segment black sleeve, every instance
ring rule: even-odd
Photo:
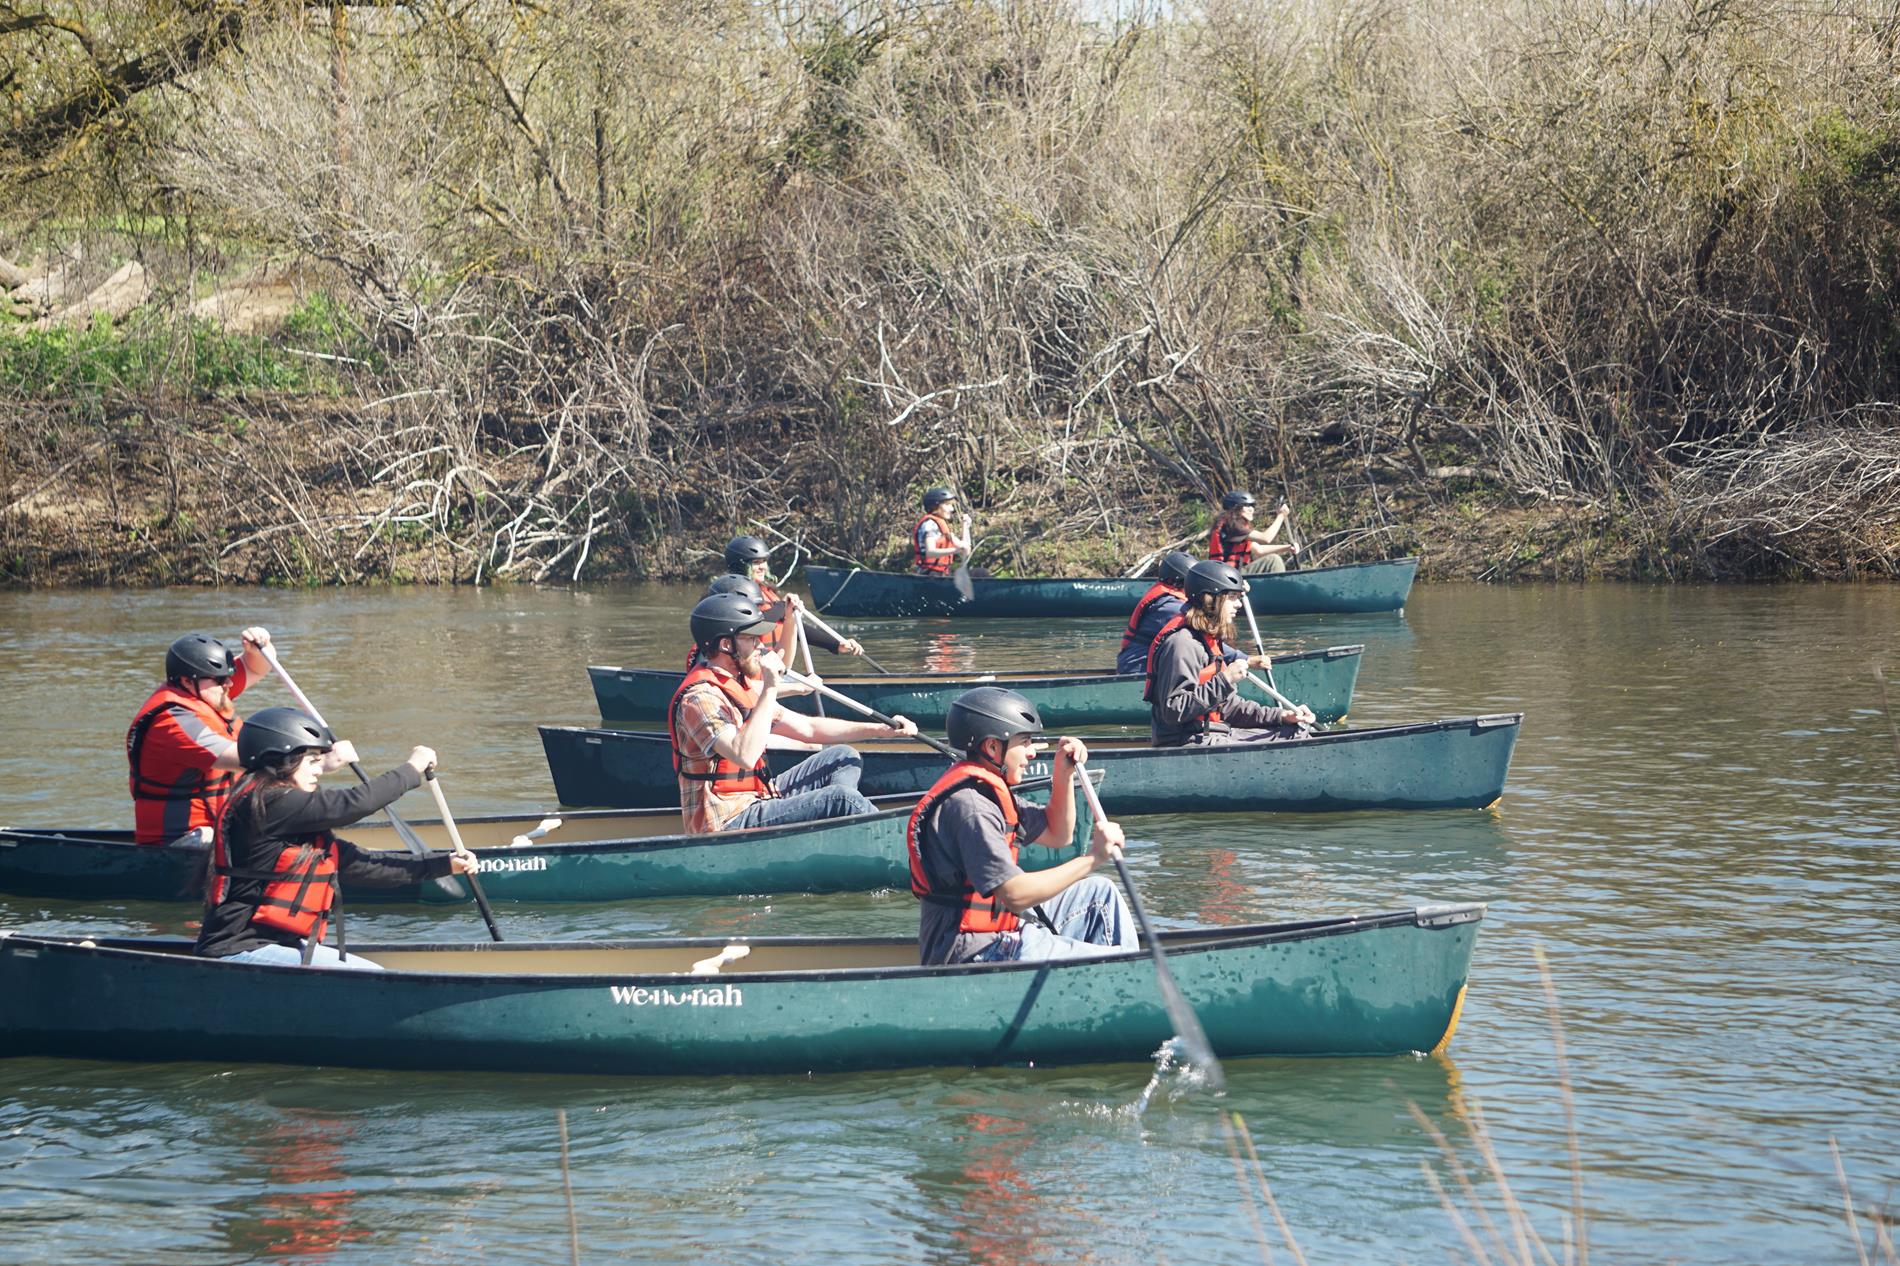
[[[335,790],[322,788],[308,793],[291,788],[272,800],[265,810],[259,835],[280,838],[330,831],[354,823],[397,800],[403,793],[420,786],[421,778],[410,766],[404,764],[361,785]]]
[[[817,627],[807,619],[803,625],[805,632],[814,648],[837,653],[842,640],[828,631]]]
[[[808,637],[813,648],[837,653],[840,640],[824,630],[815,627],[809,620],[801,621],[804,634]],[[769,621],[782,623],[790,619],[791,609],[789,601],[783,599],[768,607],[762,613]],[[782,648],[789,656],[790,638],[795,631],[786,623]]]
[[[451,873],[451,855],[447,853],[434,853],[421,857],[382,850],[366,850],[346,840],[339,840],[337,850],[339,876],[345,883],[378,887],[395,887],[425,879],[445,877]]]

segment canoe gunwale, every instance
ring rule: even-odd
[[[724,971],[703,977],[686,972],[623,973],[433,972],[408,969],[368,972],[198,958],[190,952],[194,942],[180,938],[89,937],[0,931],[0,953],[88,954],[132,961],[188,961],[206,969],[280,973],[316,971],[321,979],[346,979],[369,988],[420,983],[502,983],[566,988],[651,983],[664,987],[686,980],[735,985],[769,985],[775,983],[854,983],[970,976],[984,973],[1065,972],[1148,959],[1147,948],[1087,958],[1008,962],[837,968],[764,972]],[[1468,902],[1288,923],[1162,931],[1158,937],[1173,958],[1349,935],[1378,929],[1412,927],[1434,933],[1483,921],[1486,903]],[[755,948],[872,947],[915,950],[915,939],[884,937],[783,937],[656,938],[603,941],[396,943],[359,944],[354,951],[372,959],[377,953],[516,953],[537,951],[698,950],[744,944]]]
[[[1514,712],[1437,719],[1430,721],[1322,732],[1275,746],[1331,745],[1403,734],[1421,734],[1457,729],[1489,729],[1521,724],[1524,713]],[[1224,751],[1239,744],[1206,744],[1159,747],[1133,742],[1122,742],[1117,736],[1086,736],[1092,756],[1112,757],[1126,752],[1152,757],[1190,756]],[[540,732],[573,733],[642,742],[670,743],[668,736],[661,732],[613,727],[542,724],[536,727]],[[859,745],[870,750],[908,753],[927,749],[922,744],[898,746],[895,741],[871,740]]]

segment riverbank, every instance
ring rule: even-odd
[[[455,471],[444,453],[391,463],[379,449],[368,401],[337,395],[248,390],[209,399],[150,397],[95,406],[92,420],[70,400],[24,404],[0,447],[0,584],[10,587],[194,585],[444,584],[692,578],[717,570],[717,552],[734,532],[749,531],[901,571],[912,512],[902,492],[859,511],[864,524],[846,541],[835,512],[851,491],[787,464],[781,501],[771,505],[755,486],[753,504],[673,524],[642,517],[633,489],[564,555],[549,550],[532,568],[511,568],[482,493],[524,462],[502,450]],[[1646,505],[1521,497],[1471,464],[1422,472],[1389,462],[1375,466],[1319,435],[1293,437],[1290,484],[1309,558],[1331,564],[1417,553],[1423,580],[1890,580],[1900,573],[1900,525],[1869,524],[1858,538],[1836,530],[1720,533],[1720,524],[1698,523],[1662,495]],[[980,563],[1002,574],[1118,574],[1163,544],[1192,536],[1197,553],[1208,522],[1205,503],[1131,474],[1125,489],[1089,487],[1048,474],[991,481],[996,495],[972,498]],[[1280,494],[1272,473],[1253,482],[1264,504]],[[716,484],[716,470],[686,478]]]

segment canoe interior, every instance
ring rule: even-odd
[[[967,965],[924,969],[918,966],[914,939],[772,938],[748,940],[691,939],[594,945],[474,942],[450,946],[359,945],[356,950],[389,970],[440,975],[592,977],[683,976],[698,981],[854,972],[922,971],[937,974],[1006,969],[1037,970],[1038,964]],[[1263,940],[1290,940],[1344,934],[1373,927],[1412,924],[1440,928],[1481,920],[1485,907],[1476,903],[1282,924],[1195,929],[1161,934],[1171,953]],[[180,940],[97,938],[89,947],[190,957],[192,943]],[[692,975],[693,964],[718,955],[729,945],[748,945],[748,956],[727,964],[716,974]],[[35,944],[66,947],[82,943],[78,937],[20,937],[7,946],[11,953],[33,953]]]

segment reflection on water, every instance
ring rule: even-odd
[[[240,1134],[250,1169],[261,1176],[265,1187],[255,1201],[236,1208],[227,1207],[220,1227],[231,1247],[243,1257],[286,1261],[328,1258],[340,1245],[367,1237],[369,1230],[351,1225],[351,1208],[355,1194],[344,1171],[344,1146],[354,1129],[349,1119],[330,1113],[286,1112],[260,1131],[251,1122]]]
[[[1224,1100],[1163,1087],[1137,1112],[1152,1067],[924,1071],[884,1076],[659,1082],[5,1060],[0,1068],[0,1260],[186,1263],[284,1259],[566,1261],[555,1108],[569,1110],[582,1249],[587,1260],[1259,1262],[1218,1112],[1240,1111],[1295,1235],[1314,1262],[1450,1258],[1461,1243],[1418,1168],[1442,1163],[1412,1104],[1463,1154],[1494,1210],[1496,1193],[1472,1154],[1479,1106],[1514,1191],[1552,1243],[1571,1200],[1566,1134],[1533,945],[1548,950],[1563,1011],[1581,1134],[1592,1256],[1597,1262],[1850,1260],[1827,1144],[1835,1136],[1859,1193],[1890,1204],[1900,1173],[1892,1052],[1900,1042],[1900,919],[1891,896],[1900,830],[1900,771],[1871,667],[1900,667],[1900,594],[1888,589],[1435,588],[1419,590],[1406,616],[1268,622],[1274,650],[1365,642],[1354,725],[1522,709],[1527,715],[1507,792],[1496,812],[1131,818],[1129,862],[1158,923],[1231,925],[1437,901],[1490,902],[1451,1060],[1230,1061]],[[300,683],[373,764],[392,765],[418,740],[439,747],[461,813],[540,810],[554,800],[532,724],[596,720],[584,664],[674,664],[696,587],[582,591],[0,594],[1,819],[42,824],[124,825],[123,728],[177,632],[269,624]],[[510,937],[913,933],[917,911],[907,892],[501,910]],[[994,670],[1109,663],[1119,621],[949,623],[843,622],[890,669]],[[0,899],[0,927],[189,935],[188,906]],[[481,938],[472,909],[356,909],[351,941]],[[243,702],[247,710],[287,700],[267,681]]]

